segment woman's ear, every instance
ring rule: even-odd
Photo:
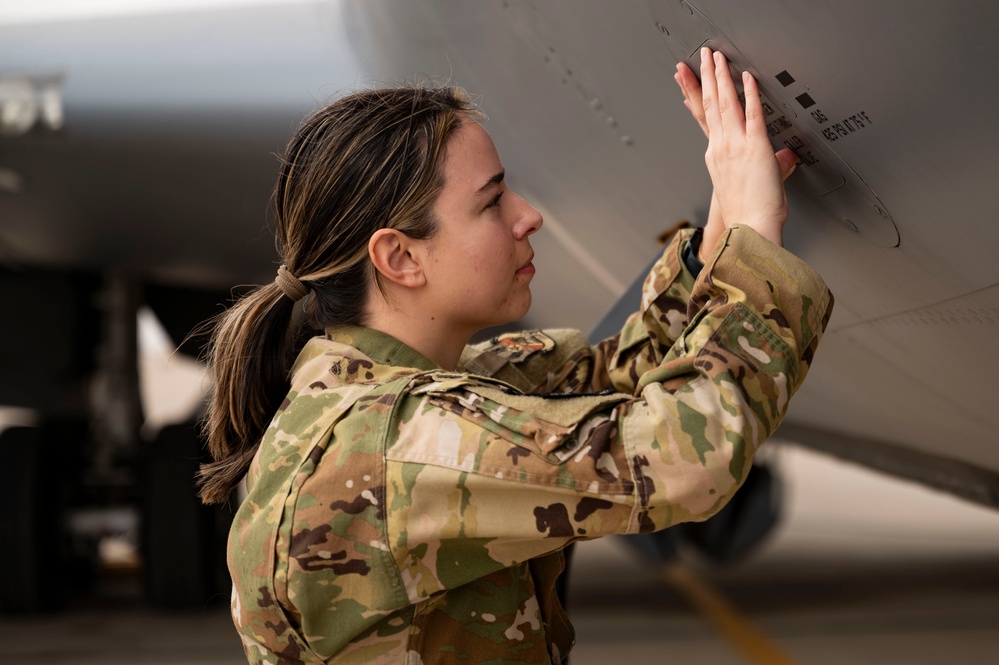
[[[414,246],[417,241],[396,229],[380,229],[371,236],[368,245],[368,250],[370,261],[379,274],[388,282],[410,288],[417,288],[426,284],[426,278]]]

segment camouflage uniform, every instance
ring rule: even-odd
[[[689,230],[675,238],[646,281],[640,309],[617,335],[592,349],[577,331],[548,331],[465,349],[460,372],[445,371],[394,338],[365,328],[337,326],[307,344],[294,366],[291,389],[264,438],[248,477],[249,494],[234,520],[229,543],[229,563],[234,582],[233,613],[250,663],[559,663],[573,645],[573,631],[555,595],[554,582],[562,567],[561,549],[573,540],[661,529],[683,521],[705,519],[721,508],[743,480],[758,446],[774,431],[807,371],[833,302],[820,277],[801,261],[745,227],[732,229],[695,281],[680,258]]]

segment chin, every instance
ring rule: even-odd
[[[529,312],[532,302],[532,298],[530,292],[528,292],[525,301],[522,306],[518,310],[516,316],[509,321],[511,322],[516,321],[521,319],[525,317]]]
[[[527,292],[526,296],[522,296],[513,302],[508,301],[495,310],[496,317],[486,321],[483,327],[490,327],[501,326],[516,322],[524,318],[529,312],[532,302],[531,292]]]

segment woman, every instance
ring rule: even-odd
[[[521,318],[530,307],[533,267],[529,237],[542,227],[541,215],[508,188],[497,152],[464,96],[456,89],[367,91],[341,99],[307,120],[289,145],[276,191],[277,233],[283,264],[274,283],[243,298],[218,322],[210,359],[216,382],[206,429],[215,461],[203,470],[203,499],[221,501],[246,472],[249,494],[234,520],[229,545],[234,617],[251,663],[563,662],[573,643],[573,631],[553,591],[566,544],[578,539],[661,529],[682,521],[705,519],[723,506],[745,477],[755,451],[778,424],[806,372],[831,309],[831,297],[818,275],[779,246],[786,212],[782,179],[793,167],[793,154],[769,148],[756,83],[747,75],[745,116],[723,57],[706,51],[702,58],[703,92],[689,68],[677,69],[687,105],[709,136],[707,163],[716,191],[705,231],[678,233],[647,281],[640,309],[618,335],[593,348],[572,330],[506,335],[482,346],[466,347],[476,329]],[[325,333],[307,342],[291,368],[293,304],[300,299],[309,322]]]

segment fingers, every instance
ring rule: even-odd
[[[705,118],[702,100],[702,93],[700,85],[692,70],[684,63],[680,61],[677,65],[677,70],[674,77],[684,96],[684,104],[698,123],[704,133],[708,136],[708,127]]]
[[[709,134],[716,130],[721,131],[722,121],[718,106],[718,91],[715,70],[714,58],[710,49],[705,47],[701,49],[701,62],[700,66],[701,74],[702,104],[706,123],[708,127]]]
[[[790,149],[784,148],[776,153],[775,156],[779,166],[781,181],[785,181],[794,171],[799,160],[798,156]]]
[[[701,100],[708,134],[716,129],[729,133],[733,136],[742,136],[745,130],[745,117],[727,60],[722,52],[715,52],[704,46],[701,50]],[[689,98],[687,89],[684,94]]]
[[[745,112],[739,102],[739,94],[733,81],[727,60],[721,52],[713,52],[706,47],[701,49],[701,82],[699,82],[691,69],[684,63],[678,63],[674,78],[684,94],[684,104],[698,122],[705,134],[710,139],[711,123],[723,129],[723,135],[727,133],[730,138],[742,137],[752,140],[769,142],[767,134],[761,94],[755,78],[748,72],[741,73],[745,99]],[[776,155],[782,180],[786,180],[795,169],[799,158],[790,150],[781,150]]]
[[[717,89],[719,115],[726,132],[731,132],[733,136],[740,136],[744,130],[745,122],[738,95],[727,60],[722,52],[712,52],[707,50],[713,59]]]
[[[742,76],[745,99],[745,124],[747,134],[754,137],[767,136],[761,97],[757,83],[754,77],[748,72],[743,72]]]

